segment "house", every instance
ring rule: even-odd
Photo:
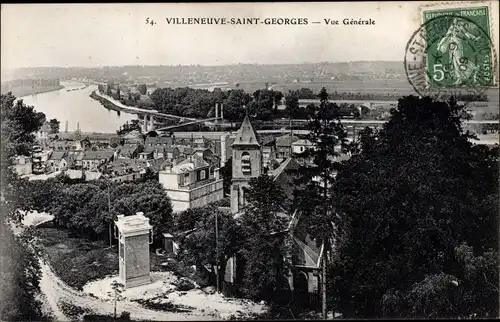
[[[50,172],[54,172],[66,170],[68,167],[68,161],[67,152],[65,151],[54,151],[50,156],[48,161],[47,162],[47,167]]]
[[[45,122],[40,129],[36,134],[36,139],[43,143],[44,140],[48,140],[49,136],[49,135],[52,131],[49,122]]]
[[[172,203],[173,211],[178,212],[183,211],[190,208],[201,207],[223,198],[223,180],[219,176],[219,169],[211,169],[211,165],[198,155],[194,154],[181,161],[175,159],[173,164],[166,164],[166,169],[159,172],[159,181],[163,186],[169,197]]]
[[[68,150],[79,151],[83,149],[82,142],[79,140],[67,140],[66,142],[67,148]]]
[[[216,155],[208,148],[195,148],[193,153],[204,160],[210,165],[211,169],[219,168],[220,166],[220,158]]]
[[[177,145],[175,146],[179,149],[180,153],[181,156],[185,156],[185,157],[190,155],[193,154],[194,150],[191,146],[187,145]]]
[[[308,149],[310,149],[314,148],[314,144],[308,140],[298,140],[292,143],[292,153],[299,154],[303,153],[304,152]]]
[[[272,136],[262,137],[261,141],[263,165],[267,168],[272,160],[276,159],[276,141],[274,137]]]
[[[146,167],[148,167],[153,171],[157,173],[158,172],[164,170],[169,166],[171,167],[172,166],[172,162],[163,158],[157,158],[159,159],[147,160],[146,163]]]
[[[147,136],[145,142],[145,147],[165,147],[172,146],[173,144],[174,138],[170,137],[163,137],[161,136],[151,137]]]
[[[139,153],[141,152],[141,148],[142,148],[139,144],[133,143],[125,143],[123,146],[119,147],[118,158],[127,158],[132,159],[137,158]]]
[[[14,170],[19,176],[28,175],[32,174],[33,170],[33,165],[31,161],[31,158],[28,157],[23,155],[20,155],[15,158],[13,166]]]
[[[166,146],[163,151],[163,155],[158,154],[158,158],[163,158],[168,160],[172,160],[176,159],[180,156],[180,152],[178,147],[172,146]]]
[[[101,172],[93,171],[86,171],[83,173],[83,170],[79,170],[69,169],[63,172],[70,178],[73,179],[77,179],[82,178],[82,177],[84,173],[85,179],[85,181],[90,181],[97,180],[102,177],[102,173]]]
[[[123,135],[121,139],[125,142],[123,143],[136,144],[143,144],[144,142],[144,140],[141,133],[138,131],[132,131],[128,133],[124,135]]]
[[[40,174],[44,173],[46,169],[46,165],[51,153],[51,151],[44,150],[43,151],[41,146],[35,146],[33,147],[32,156],[32,172],[35,174]]]
[[[284,135],[276,138],[276,158],[279,159],[284,159],[288,157],[289,157],[292,147],[292,143],[293,143],[299,140],[299,138],[295,136],[288,134]]]
[[[141,160],[147,160],[154,159],[154,154],[156,150],[155,148],[151,147],[146,147],[143,152],[139,153],[138,154],[138,159]]]
[[[67,153],[72,156],[73,163],[69,165],[72,166],[76,169],[82,169],[83,167],[83,160],[85,153],[84,151],[71,151]]]
[[[123,159],[118,159],[105,165],[102,171],[104,177],[114,182],[125,182],[137,180],[142,178],[145,172],[145,166],[141,163],[137,162],[137,160],[128,159],[122,158]]]
[[[95,151],[89,150],[90,151],[85,151],[82,160],[82,168],[88,170],[98,169],[97,168],[97,167],[106,162],[112,161],[114,157],[115,152],[112,150],[99,150]]]

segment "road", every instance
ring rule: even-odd
[[[183,117],[175,115],[161,113],[156,110],[143,109],[129,106],[125,105],[111,97],[107,95],[101,94],[97,91],[95,91],[95,94],[107,100],[111,103],[121,108],[123,112],[127,113],[136,114],[146,114],[164,118],[177,119],[193,121],[197,121],[198,119],[186,117]]]

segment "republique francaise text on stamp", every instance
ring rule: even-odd
[[[408,80],[418,94],[425,96],[438,97],[457,92],[478,95],[484,92],[487,88],[495,85],[495,71],[496,63],[494,47],[490,36],[490,25],[488,7],[474,7],[470,8],[460,8],[423,11],[423,23],[411,38],[406,47],[404,64]]]

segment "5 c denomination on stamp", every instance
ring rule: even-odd
[[[490,35],[490,25],[488,11],[488,7],[479,7],[475,8],[448,9],[424,11],[424,22],[411,38],[407,45],[405,55],[405,68],[409,82],[418,94],[425,96],[438,96],[454,90],[461,90],[478,95],[489,87],[494,85],[495,66],[496,60],[493,46]]]

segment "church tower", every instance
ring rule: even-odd
[[[245,205],[244,187],[248,187],[250,179],[260,176],[262,169],[262,158],[261,147],[259,143],[258,138],[253,128],[247,115],[243,121],[239,130],[237,131],[235,139],[231,146],[232,148],[232,178],[230,195],[231,201],[231,212],[234,214],[240,212],[244,203]]]

